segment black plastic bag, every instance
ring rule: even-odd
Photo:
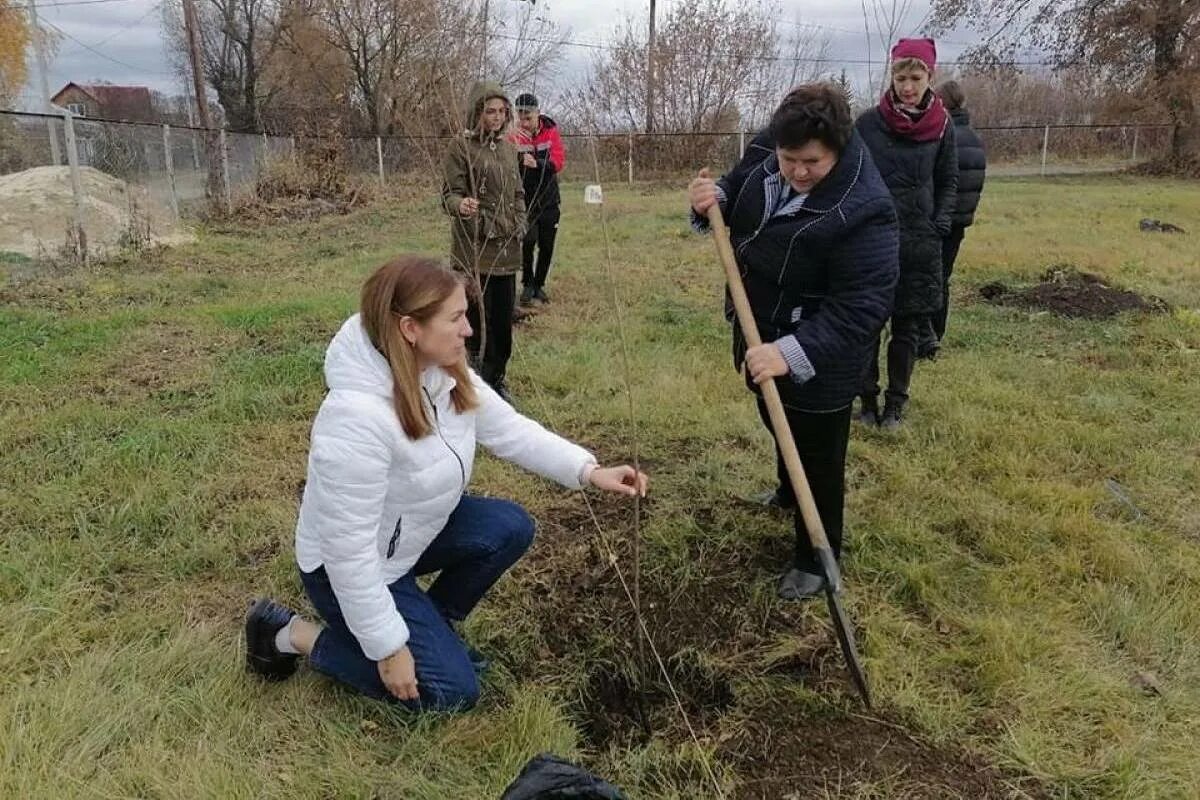
[[[543,753],[532,759],[502,795],[501,800],[628,800],[618,787],[592,775],[582,768],[551,754]]]

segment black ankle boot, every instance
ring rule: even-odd
[[[860,411],[857,417],[859,421],[868,426],[875,426],[879,424],[880,418],[877,396],[863,396],[861,399],[861,406]]]
[[[885,430],[892,431],[899,429],[902,423],[902,408],[897,405],[886,404],[880,421],[880,427]]]

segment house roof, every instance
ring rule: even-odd
[[[88,95],[102,108],[105,116],[121,120],[149,120],[153,115],[153,105],[150,90],[143,86],[89,85],[69,82],[51,99],[55,104],[62,105],[61,96],[73,86]]]

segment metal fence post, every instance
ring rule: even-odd
[[[378,172],[380,187],[385,189],[385,175],[381,136],[376,135],[377,154]]]
[[[222,163],[222,172],[224,203],[226,212],[230,211],[232,206],[231,201],[231,182],[229,168],[229,159],[227,135],[224,126],[219,131],[219,138],[220,156]]]
[[[171,143],[171,130],[169,124],[162,124],[162,131],[164,158],[164,163],[168,176],[172,212],[176,221],[180,220],[180,214],[175,171],[173,161],[173,155]]]
[[[1137,160],[1137,155],[1139,139],[1140,126],[1135,126],[1134,131],[1132,149],[1131,161],[1136,162]]]
[[[293,134],[290,138],[290,142],[291,158],[294,165],[297,160],[296,140]]]
[[[627,183],[632,184],[634,180],[634,171],[633,156],[634,152],[633,139],[633,134],[629,133],[627,136]]]
[[[57,127],[53,118],[48,117],[46,121],[51,155],[51,161],[53,166],[60,166],[62,162],[57,135]]]
[[[63,113],[65,139],[74,203],[74,210],[72,226],[72,238],[77,254],[82,261],[87,262],[88,252],[86,232],[84,228],[85,217],[84,196],[79,165],[77,141],[73,124],[73,115],[68,110]]]
[[[745,131],[741,130],[739,133],[739,159],[744,157],[745,153]]]
[[[1048,145],[1050,126],[1046,125],[1044,129],[1041,164],[1041,175],[1045,177],[1047,169]]]
[[[265,131],[262,134],[263,150],[262,159],[263,169],[265,170],[268,164],[270,152],[268,136]]]
[[[201,167],[199,139],[194,128],[190,126],[190,135],[193,160],[193,168],[198,171]]]

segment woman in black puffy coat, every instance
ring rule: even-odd
[[[932,39],[901,39],[892,50],[892,82],[877,106],[861,115],[855,124],[892,195],[900,223],[900,271],[891,320],[891,339],[887,350],[888,380],[882,415],[877,405],[880,388],[879,339],[862,381],[860,420],[890,429],[899,428],[920,343],[943,303],[942,239],[950,233],[955,201],[958,168],[953,126],[939,97],[929,88],[936,62],[936,49]]]
[[[955,210],[953,215],[950,233],[942,240],[943,308],[933,319],[933,351],[937,349],[945,334],[949,300],[949,282],[966,229],[972,225],[984,185],[986,172],[986,156],[983,143],[970,124],[970,116],[965,104],[965,95],[958,81],[945,81],[937,90],[953,122],[958,160],[958,178]]]

